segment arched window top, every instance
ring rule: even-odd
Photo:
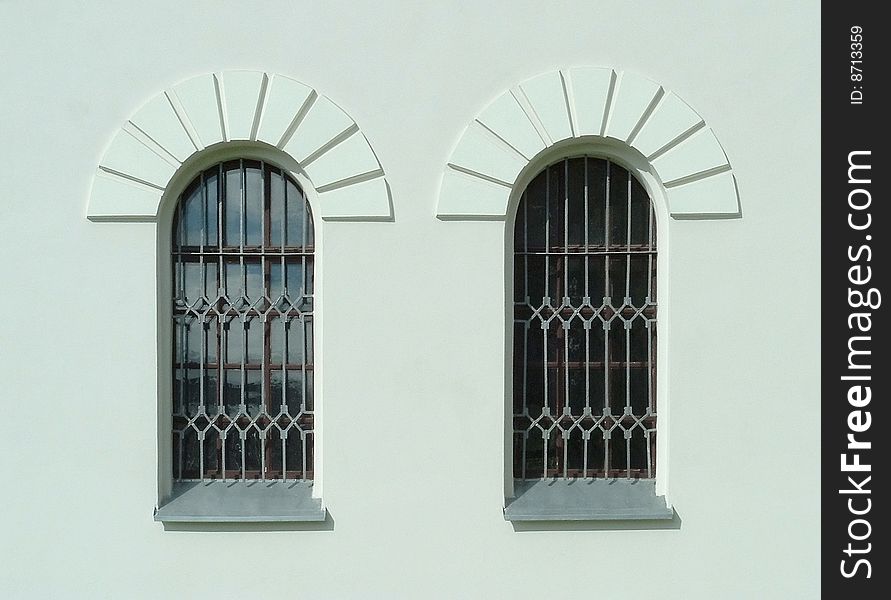
[[[609,159],[584,155],[577,155],[559,159],[540,171],[530,182],[522,194],[517,208],[514,243],[515,251],[579,254],[589,254],[594,252],[655,250],[655,223],[651,199],[637,178],[621,165]]]
[[[627,151],[646,166],[646,170],[663,189],[668,211],[673,218],[733,218],[741,215],[736,182],[730,163],[715,134],[699,114],[677,95],[655,82],[634,73],[601,67],[575,67],[542,74],[522,82],[501,94],[472,120],[461,135],[445,166],[436,213],[440,219],[504,218],[508,212],[513,186],[525,168],[553,149],[575,142],[604,144]]]
[[[206,169],[189,184],[179,198],[174,220],[172,239],[175,247],[183,251],[190,250],[218,249],[223,252],[245,251],[250,254],[279,251],[313,250],[314,242],[314,229],[311,209],[299,184],[283,169],[259,160],[236,159],[223,162]]]
[[[314,271],[314,235],[311,209],[298,183],[280,168],[255,160],[230,160],[202,171],[186,188],[178,200],[172,230],[173,296],[171,300],[174,338],[172,396],[173,482],[220,480],[313,480],[314,386],[314,332],[313,323]]]
[[[315,191],[314,201],[318,200],[318,217],[327,220],[389,220],[393,218],[393,208],[384,171],[368,141],[356,122],[334,102],[313,88],[281,74],[255,71],[234,70],[200,75],[178,83],[147,100],[116,133],[101,158],[93,180],[86,217],[94,221],[156,221],[165,194],[181,168],[199,154],[211,152],[222,144],[235,144],[262,149],[284,156],[300,165],[302,174]]]

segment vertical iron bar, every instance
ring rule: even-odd
[[[217,209],[216,217],[217,221],[217,237],[216,241],[217,255],[217,271],[216,275],[217,297],[214,303],[217,313],[216,341],[217,345],[217,397],[219,409],[218,414],[223,414],[222,390],[223,384],[223,373],[222,366],[223,362],[222,345],[222,311],[224,288],[223,232],[223,199],[224,189],[222,165],[218,165],[217,170],[217,184],[215,201]]]
[[[243,160],[239,160],[240,204],[239,237],[241,288],[243,299],[249,304],[247,281],[247,265],[244,259],[244,248],[246,240],[246,209],[247,205],[246,192],[246,171]],[[246,365],[248,352],[248,322],[245,308],[241,316],[242,351],[240,365],[241,375],[239,415],[247,416],[245,390],[247,383]],[[241,467],[241,479],[244,480],[246,476],[246,452],[247,440],[246,433],[241,431],[239,426],[239,431]]]
[[[626,477],[630,479],[631,477],[631,463],[630,459],[631,451],[631,438],[626,436]],[[633,429],[631,431],[633,436]]]
[[[204,471],[204,431],[196,432],[198,440],[199,446],[199,479],[203,482],[205,478]]]
[[[589,199],[588,176],[588,157],[583,157],[584,185],[583,190],[584,212],[584,241],[586,252],[590,250],[589,246],[590,242],[589,237]],[[585,323],[585,371],[584,375],[585,379],[585,408],[590,408],[590,327],[594,319]],[[587,298],[590,303],[589,271],[589,265],[590,257],[586,254],[583,259],[584,261],[584,292],[583,297]],[[587,462],[587,439],[585,439],[585,462]]]
[[[240,187],[239,194],[240,209],[239,218],[239,248],[240,254],[244,254],[246,219],[246,174],[243,160],[239,160],[239,183]]]
[[[224,264],[222,251],[223,247],[223,205],[222,196],[224,187],[222,171],[222,164],[216,167],[217,175],[216,196],[214,200],[216,211],[216,238],[215,243],[217,256],[215,261],[217,265],[216,278],[216,296],[213,303],[216,323],[215,330],[216,358],[216,399],[217,409],[215,417],[217,436],[217,462],[219,466],[221,478],[225,480],[224,458],[225,454],[225,441],[219,428],[222,423],[219,416],[224,414],[223,395],[224,383],[222,335],[223,323],[222,312],[224,289]]]
[[[261,161],[259,173],[260,182],[259,199],[261,210],[261,267],[260,271],[263,302],[257,306],[271,305],[269,276],[270,268],[267,252],[270,246],[268,221],[269,215],[269,206],[266,193],[266,172],[265,163]],[[261,395],[260,402],[260,409],[257,419],[270,416],[271,408],[266,405],[270,402],[269,395],[270,369],[270,327],[265,312],[260,318],[260,324],[262,328],[262,348],[260,386]],[[269,424],[262,430],[256,425],[261,446],[260,458],[261,480],[265,481],[270,458],[267,454],[266,435],[269,428]]]
[[[241,442],[241,479],[243,483],[246,478],[246,452],[247,438],[246,431],[244,432],[239,431],[239,438]]]
[[[309,433],[305,431],[301,431],[302,458],[302,479],[307,480],[307,438]]]
[[[610,281],[609,277],[610,263],[610,257],[609,253],[610,243],[610,193],[611,171],[611,162],[606,160],[606,169],[605,208],[604,229],[605,227],[604,243],[607,251],[604,255],[604,279],[605,283],[604,296],[605,300],[603,304],[612,303],[610,291]],[[609,329],[612,322],[604,322],[604,414],[606,414],[606,409],[609,405],[610,394],[609,381],[610,370],[609,355]]]
[[[654,259],[653,252],[654,247],[655,213],[655,208],[650,200],[648,215],[648,270],[647,299],[649,303],[654,303],[655,300],[653,286],[653,263]],[[654,412],[654,401],[653,386],[654,382],[653,373],[654,360],[652,343],[653,339],[653,324],[649,319],[646,323],[647,329],[648,360],[647,364],[648,384],[647,395],[648,393],[648,410],[650,413]]]
[[[550,430],[542,432],[543,452],[542,478],[547,478],[548,474],[548,462],[549,456],[548,452],[549,448],[549,444]]]
[[[588,478],[588,452],[589,434],[587,430],[581,429],[582,442],[583,446],[582,467],[582,478]]]
[[[652,320],[646,320],[647,333],[647,373],[648,377],[647,394],[648,404],[647,413],[653,413],[654,409],[653,402],[653,375],[651,367],[653,363],[652,330]]]
[[[563,298],[560,302],[561,308],[565,302],[569,304],[569,244],[569,159],[563,158],[563,255],[557,259],[557,283],[563,278]],[[557,363],[558,375],[561,368],[563,371],[563,392],[558,399],[562,409],[556,417],[561,418],[569,406],[569,329],[567,325],[572,326],[572,322],[561,323],[563,329],[557,331],[558,335],[563,335],[563,357],[559,356],[558,351]],[[567,462],[569,447],[569,440],[560,426],[560,436],[556,441],[556,445],[562,445],[563,455],[557,459],[563,463],[563,477],[566,477],[568,467]]]
[[[257,427],[258,435],[260,439],[261,447],[261,451],[260,455],[261,461],[261,480],[264,481],[266,480],[267,465],[266,463],[267,459],[266,454],[266,431],[260,431],[258,425]]]
[[[305,198],[301,208],[303,213],[301,237],[301,250],[304,254],[300,257],[302,274],[301,306],[306,307],[305,300],[309,295],[308,281],[307,277],[308,273],[306,250],[307,250],[307,241],[308,213],[305,207]],[[303,358],[301,367],[302,375],[301,388],[302,386],[301,408],[301,412],[306,411],[307,383],[307,377],[306,364],[308,356],[307,349],[307,337],[306,316],[301,308],[300,320],[300,324],[302,328],[303,350],[302,354]],[[301,437],[304,447],[304,451],[303,455],[304,465],[303,473],[305,479],[306,467],[305,469],[306,455],[305,449],[306,445],[306,435]]]
[[[281,445],[282,467],[282,480],[283,482],[287,481],[287,461],[286,442],[290,429],[286,428],[280,432]]]
[[[200,176],[201,202],[201,232],[199,242],[200,253],[199,258],[199,268],[201,288],[200,296],[205,297],[207,285],[207,275],[204,255],[204,251],[207,234],[207,192],[204,171]],[[205,365],[207,361],[207,335],[205,331],[206,317],[209,307],[204,307],[204,311],[197,322],[200,328],[200,342],[201,346],[199,368],[199,401],[198,414],[206,417],[205,396]],[[199,478],[203,482],[205,473],[204,456],[204,436],[203,431],[199,436]]]
[[[528,430],[524,430],[522,440],[522,453],[521,474],[521,478],[525,481],[527,478],[527,466],[526,462],[527,448]]]
[[[564,238],[563,249],[564,253],[568,253],[569,239],[568,240],[569,199],[568,182],[569,184],[568,169],[568,159],[564,159],[564,176],[563,180],[564,188]],[[564,294],[568,296],[568,293]]]
[[[563,293],[564,301],[571,306],[568,287],[569,281],[569,262],[568,249],[569,241],[568,237],[569,215],[569,192],[568,159],[564,159],[564,178],[563,182],[564,192],[564,242],[562,262],[562,270],[557,273],[562,273],[563,281]],[[561,366],[564,376],[564,387],[562,397],[564,415],[570,406],[569,389],[569,370],[568,366],[569,356],[569,329],[572,325],[572,320],[565,324],[563,329],[564,349]],[[568,438],[563,436],[564,458],[563,462],[565,478],[567,467]]]
[[[651,442],[651,438],[650,431],[648,428],[645,432],[646,439],[647,461],[647,478],[652,478],[652,465]]]
[[[288,332],[293,323],[290,313],[291,300],[294,293],[287,288],[292,282],[288,281],[287,262],[285,255],[285,247],[287,243],[287,231],[291,213],[290,201],[288,192],[287,179],[282,171],[283,208],[284,220],[282,224],[281,267],[281,274],[286,310],[286,314],[282,316],[282,379],[281,402],[289,417],[288,425],[284,432],[282,445],[283,449],[282,455],[283,479],[286,480],[287,464],[286,448],[288,439],[293,431],[292,421],[290,420],[291,410],[287,402],[288,370],[290,343]]]
[[[177,473],[176,480],[183,480],[182,469],[182,449],[183,439],[182,433],[178,430],[174,430],[174,443],[176,456],[175,460]]]
[[[524,285],[525,300],[528,306],[532,306],[532,300],[530,296],[529,277],[529,264],[528,253],[529,249],[528,232],[528,192],[524,191],[522,198],[522,206],[524,213],[523,223],[524,223],[523,239]],[[527,476],[527,448],[528,430],[524,429],[522,433],[521,466],[521,476],[524,481]],[[524,342],[523,353],[524,361],[524,379],[528,374],[528,347],[529,331],[532,321],[532,316],[526,322],[524,328]],[[522,392],[522,413],[528,416],[528,393],[525,378],[524,381],[524,388]]]
[[[528,236],[528,194],[525,190],[522,197],[523,221],[523,241],[524,289],[524,298],[527,305],[531,306],[529,282],[529,264],[528,253],[529,249]],[[531,317],[525,321],[524,328],[523,353],[523,373],[522,408],[521,413],[525,416],[529,416],[527,387],[528,375],[528,345],[529,331],[533,318]],[[528,431],[523,430],[521,457],[521,479],[526,480],[527,446]]]
[[[632,175],[629,171],[628,175],[627,192],[626,237],[626,247],[627,251],[626,258],[625,297],[623,304],[627,302],[629,306],[633,306],[630,291],[631,269],[631,243],[632,205],[631,201]],[[634,316],[632,320],[625,323],[625,410],[626,414],[631,414],[630,391],[630,373],[631,373],[630,362],[631,328],[634,323]],[[629,470],[630,477],[630,438],[627,443],[626,466]]]
[[[307,334],[306,319],[305,315],[301,314],[300,319],[300,324],[303,331],[303,335],[302,339],[303,343],[301,368],[302,376],[302,394],[300,408],[300,412],[303,413],[307,411],[306,393],[307,391],[307,362],[308,354],[307,350],[309,345],[307,341]]]
[[[605,210],[605,248],[607,252],[604,256],[605,266],[605,296],[609,299],[609,303],[612,304],[610,288],[610,256],[609,251],[611,244],[610,233],[610,216],[611,162],[606,160],[606,169]],[[610,398],[609,377],[610,373],[609,350],[609,334],[612,321],[604,323],[604,415],[609,406]],[[607,435],[604,431],[604,475],[609,476],[609,444],[612,433]]]
[[[528,340],[530,325],[530,321],[525,321],[523,332],[524,337],[523,344],[524,354],[523,373],[522,407],[521,412],[524,417],[528,418],[529,414],[527,400],[528,363]],[[521,459],[522,469],[522,478],[526,479],[526,432],[524,431]],[[514,431],[516,429],[514,424]]]
[[[207,280],[207,274],[204,255],[205,244],[207,235],[206,227],[207,217],[207,192],[204,172],[201,172],[200,179],[202,215],[200,243],[199,268],[201,286],[200,295],[202,297],[206,296]],[[201,361],[199,367],[199,412],[205,413],[205,395],[204,386],[206,354],[206,342],[205,325],[208,308],[206,306],[204,312],[201,316],[200,323],[202,345],[201,350]]]
[[[260,435],[261,443],[261,458],[262,480],[266,479],[267,471],[272,470],[272,460],[271,449],[267,444],[268,433],[273,430],[271,422],[274,411],[271,389],[271,334],[273,325],[269,321],[268,316],[273,314],[271,308],[274,302],[272,297],[271,280],[272,267],[270,254],[272,253],[271,226],[271,186],[267,186],[267,173],[271,180],[272,173],[268,171],[265,163],[261,161],[260,166],[260,200],[262,209],[261,228],[261,239],[262,291],[264,298],[263,304],[267,306],[267,314],[262,317],[263,331],[262,341],[261,400],[261,415],[265,415],[269,420]]]
[[[543,365],[544,397],[542,413],[546,410],[550,411],[550,405],[548,395],[548,368],[547,364],[548,356],[548,341],[549,323],[542,321],[543,343]],[[545,174],[545,250],[550,251],[550,169],[546,169]],[[550,293],[549,286],[550,272],[549,255],[545,253],[544,288],[544,296],[542,299],[542,306],[546,303],[550,305]],[[543,457],[544,455],[545,474],[547,469],[547,439],[545,439]]]
[[[569,435],[566,431],[562,433],[563,445],[563,455],[562,459],[563,465],[563,477],[566,478],[568,477],[568,457]]]

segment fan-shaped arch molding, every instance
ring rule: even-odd
[[[580,67],[543,74],[530,79],[503,93],[476,117],[464,131],[447,164],[440,191],[436,216],[446,219],[505,217],[512,189],[520,173],[539,152],[562,140],[586,137],[615,139],[631,147],[645,157],[665,189],[670,214],[677,218],[735,217],[741,215],[736,184],[728,159],[715,135],[699,114],[675,94],[650,80],[635,74],[601,67]]]
[[[193,154],[221,142],[238,141],[260,141],[276,147],[296,159],[318,194],[321,218],[329,220],[387,220],[393,218],[391,198],[384,172],[367,140],[353,119],[331,101],[310,87],[283,75],[252,71],[227,71],[194,77],[160,93],[145,104],[118,131],[101,160],[93,181],[87,215],[93,221],[154,221],[166,187],[181,164]]]

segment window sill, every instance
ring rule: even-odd
[[[582,521],[605,520],[667,520],[673,518],[674,511],[666,505],[665,497],[655,495],[655,480],[598,479],[558,480],[515,481],[515,498],[511,499],[504,510],[504,519],[510,521]]]
[[[154,520],[166,523],[187,523],[210,522],[222,523],[273,522],[310,522],[325,521],[327,513],[320,499],[312,497],[312,482],[228,481],[215,480],[208,482],[187,482],[174,484],[171,496],[163,505],[155,510]]]

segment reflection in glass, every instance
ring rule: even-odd
[[[302,259],[287,261],[286,268],[286,280],[285,284],[287,288],[290,299],[295,302],[304,292],[303,289],[304,280],[303,276],[304,272],[304,267]]]
[[[566,220],[568,249],[577,249],[584,246],[586,221],[585,210],[585,158],[574,158],[567,161],[566,172],[567,179],[566,194],[568,209]]]
[[[245,445],[245,470],[257,472],[261,469],[261,442],[259,432],[254,428],[250,428],[247,432],[244,443]]]
[[[265,292],[263,278],[263,266],[258,262],[251,261],[245,263],[246,295],[250,304],[255,304],[264,297]]]
[[[292,413],[304,410],[303,402],[304,398],[304,375],[302,371],[298,370],[288,370],[284,373],[287,378],[286,385],[286,401]]]
[[[225,227],[224,238],[223,242],[227,246],[237,246],[241,245],[242,210],[242,172],[236,169],[232,169],[225,172],[225,190],[223,210]]]
[[[549,250],[560,251],[565,250],[565,206],[566,202],[565,191],[565,164],[561,162],[548,168],[546,175],[547,228]],[[557,295],[552,291],[552,296]]]
[[[242,375],[240,369],[224,369],[223,401],[224,408],[227,415],[233,417],[238,414],[241,403],[241,387]]]
[[[258,316],[246,319],[245,323],[247,342],[247,352],[246,363],[251,364],[261,363],[263,361],[264,345],[264,325]]]
[[[601,247],[605,244],[606,216],[607,160],[587,158],[585,173],[587,184],[588,218],[588,246]]]
[[[282,432],[277,428],[273,427],[268,430],[265,444],[267,456],[267,477],[274,478],[279,478],[283,469],[282,462],[284,440],[282,436]]]
[[[205,189],[206,213],[205,217],[206,221],[205,227],[206,233],[204,244],[206,246],[213,247],[219,245],[218,234],[219,176],[215,168],[213,171],[205,175]]]
[[[312,412],[314,409],[314,372],[310,370],[305,371],[304,394],[304,405],[302,409],[305,412]]]
[[[238,430],[233,429],[228,431],[225,440],[225,462],[226,476],[229,478],[238,479],[242,479],[242,468],[244,456],[242,442]]]
[[[183,237],[182,241],[184,246],[198,246],[202,243],[203,223],[203,189],[200,185],[196,185],[188,194],[185,200],[183,211],[183,222],[182,229]]]
[[[241,364],[243,355],[245,329],[244,324],[238,317],[223,323],[223,334],[226,353],[224,361],[228,364]]]
[[[263,229],[262,225],[263,215],[263,196],[262,173],[258,164],[249,166],[246,162],[245,177],[245,236],[244,245],[249,246],[261,246],[263,239]]]
[[[304,361],[305,340],[304,321],[298,318],[292,318],[287,323],[287,362],[290,364],[302,364]]]
[[[292,182],[288,182],[286,194],[287,230],[286,245],[290,247],[300,247],[304,246],[304,231],[307,225],[306,220],[307,205],[301,191]]]
[[[274,302],[284,294],[283,284],[284,278],[283,273],[283,261],[276,258],[267,259],[269,277],[269,281],[268,292],[270,300]]]
[[[286,440],[285,467],[288,472],[297,472],[303,474],[305,470],[306,460],[306,455],[305,448],[307,440],[303,431],[293,428],[286,431],[287,438]]]
[[[611,247],[627,245],[628,239],[628,209],[629,187],[629,174],[625,169],[614,163],[609,164],[609,213],[608,217],[610,222],[609,235],[609,242]]]
[[[182,478],[196,478],[199,476],[200,454],[200,446],[198,438],[198,432],[190,427],[182,432],[183,441],[182,444]]]
[[[270,225],[269,246],[276,249],[281,248],[284,242],[285,204],[285,185],[283,176],[276,173],[269,172],[268,177],[268,183],[270,191],[270,216],[269,221]]]
[[[243,294],[243,269],[240,262],[231,260],[225,263],[225,274],[226,286],[225,288],[226,294],[231,302],[236,302]]]
[[[204,273],[201,264],[197,262],[187,262],[182,264],[183,276],[183,289],[185,301],[187,305],[192,305],[201,297],[204,289],[203,280]]]
[[[205,433],[205,438],[203,443],[204,449],[203,455],[204,461],[204,476],[211,478],[218,478],[221,465],[221,445],[218,431],[213,428],[209,428]]]

